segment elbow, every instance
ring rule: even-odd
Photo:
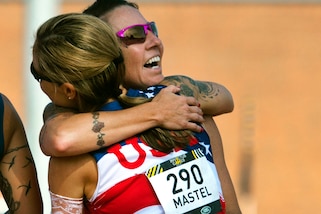
[[[233,112],[234,108],[234,103],[233,98],[230,92],[226,91],[226,92],[223,97],[222,95],[221,98],[218,103],[219,103],[217,110],[213,116],[216,116],[224,114]]]
[[[44,136],[40,142],[40,147],[43,153],[47,156],[58,157],[62,157],[67,155],[67,151],[69,150],[68,141],[66,141],[64,137],[56,136],[53,137],[48,138],[50,137],[45,138]]]
[[[229,90],[228,90],[224,87],[223,86],[221,87],[225,90],[220,90],[224,92],[224,96],[221,96],[222,100],[220,102],[222,105],[223,106],[219,109],[223,109],[222,110],[221,114],[227,113],[231,113],[234,109],[234,102],[233,97]]]
[[[226,102],[226,106],[225,108],[226,112],[224,113],[229,113],[233,112],[234,108],[234,101],[232,96],[231,93],[227,93],[229,94],[225,97],[227,97],[225,104]]]

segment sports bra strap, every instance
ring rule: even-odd
[[[53,193],[50,191],[49,191],[51,199],[52,207],[51,214],[70,213],[76,213],[74,214],[82,213],[84,212],[83,199],[81,198],[71,198],[63,196]]]

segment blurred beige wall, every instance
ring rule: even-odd
[[[223,140],[226,160],[237,191],[243,213],[290,213],[294,214],[315,213],[321,209],[321,183],[318,177],[321,160],[321,103],[320,99],[321,81],[321,5],[280,5],[228,4],[176,4],[144,3],[139,5],[146,18],[156,21],[165,47],[164,73],[168,75],[175,74],[184,74],[197,79],[219,82],[224,85],[232,92],[235,103],[235,109],[233,113],[217,117],[216,121],[220,129]],[[0,4],[0,91],[8,95],[24,118],[23,101],[22,74],[23,6],[19,4]],[[64,12],[82,11],[87,4],[64,4]]]

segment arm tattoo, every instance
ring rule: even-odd
[[[183,76],[167,76],[169,77],[165,77],[165,81],[164,82],[168,84],[177,86],[181,88],[180,93],[181,95],[188,96],[193,96],[194,98],[194,92],[192,88],[191,89],[191,85],[195,84],[194,82],[191,78]],[[187,81],[189,84],[184,83]]]
[[[26,161],[26,164],[22,167],[24,168],[28,166],[30,164],[34,164],[34,162],[32,158],[30,157],[25,157]]]
[[[193,90],[188,85],[184,84],[183,83],[180,87],[181,89],[180,94],[185,95],[183,96],[188,96],[195,97],[194,94]]]
[[[98,144],[101,148],[105,143],[105,142],[103,138],[106,135],[100,131],[104,127],[104,123],[99,121],[98,122],[99,114],[98,112],[92,112],[94,121],[93,122],[93,126],[92,131],[96,133],[97,133],[97,146]]]
[[[216,97],[220,94],[220,90],[217,86],[217,85],[211,82],[200,81],[196,81],[191,78],[181,75],[177,75],[179,76],[167,76],[163,82],[165,85],[169,85],[169,84],[177,86],[181,88],[180,93],[181,95],[190,96],[197,98],[198,100],[203,99],[201,100],[207,101],[208,99],[212,99]]]
[[[17,151],[21,149],[29,147],[28,146],[28,144],[26,144],[12,149],[8,149],[8,151],[3,155],[6,155],[13,152]]]
[[[213,85],[206,82],[198,82],[200,81],[196,82],[196,85],[198,88],[202,97],[204,98],[209,97],[209,98],[213,98],[219,95],[219,88],[214,88]]]
[[[2,162],[0,163],[5,164],[9,165],[8,170],[8,171],[14,166],[15,162],[15,160],[16,156],[12,157],[12,158],[10,162]]]
[[[14,201],[12,192],[12,188],[8,180],[4,177],[3,176],[1,172],[0,173],[0,185],[1,191],[6,201],[8,207],[11,212],[9,213],[13,213],[18,210],[20,206],[20,202],[18,201]]]
[[[15,152],[21,149],[28,148],[28,146],[26,143],[25,145],[10,149],[4,154],[7,155],[13,152]],[[11,160],[10,162],[5,162],[3,161],[0,163],[5,164],[9,165],[8,170],[9,171],[15,164],[16,155],[14,155]],[[30,157],[26,157],[24,158],[28,161],[27,162],[23,167],[24,168],[30,164],[30,163],[34,164],[33,159]]]
[[[74,109],[62,107],[56,105],[52,103],[49,103],[45,108],[45,109],[43,113],[43,120],[44,122],[48,120],[49,119],[53,118],[64,113],[80,113]]]
[[[27,181],[24,181],[29,183],[23,184],[21,183],[15,187],[14,185],[14,188],[10,182],[11,180],[4,176],[0,170],[0,189],[3,195],[9,210],[7,213],[14,213],[17,211],[21,208],[21,202],[14,199],[14,193],[16,188],[17,190],[22,188],[25,196],[28,196],[29,193],[32,188],[31,184],[31,180]],[[17,172],[12,171],[14,168],[21,167],[20,171],[32,164],[33,166],[34,162],[32,156],[25,156],[26,163],[22,166],[19,166],[17,159],[20,157],[16,152],[22,149],[29,149],[28,144],[26,144],[21,146],[14,148],[8,149],[8,150],[5,154],[7,160],[10,160],[6,162],[2,160],[1,164],[9,165],[8,166],[8,172],[13,175],[9,176],[14,176],[19,179],[22,175],[18,174],[15,173]]]
[[[25,194],[26,196],[29,192],[29,191],[31,188],[30,179],[28,185],[21,185],[17,188],[26,188],[26,190]]]
[[[13,213],[18,210],[20,206],[20,202],[19,201],[15,201],[13,197],[13,194],[11,185],[7,179],[3,176],[1,172],[0,173],[0,188],[2,193],[4,197],[8,207],[10,211],[10,213]]]

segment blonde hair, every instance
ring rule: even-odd
[[[93,16],[79,13],[69,13],[54,17],[45,22],[37,31],[36,38],[33,48],[34,56],[38,61],[40,72],[54,82],[61,84],[67,82],[72,83],[76,89],[79,96],[79,111],[84,112],[93,111],[105,103],[108,98],[117,98],[121,92],[119,88],[124,71],[124,65],[118,61],[122,58],[118,41],[114,32],[105,22]]]

